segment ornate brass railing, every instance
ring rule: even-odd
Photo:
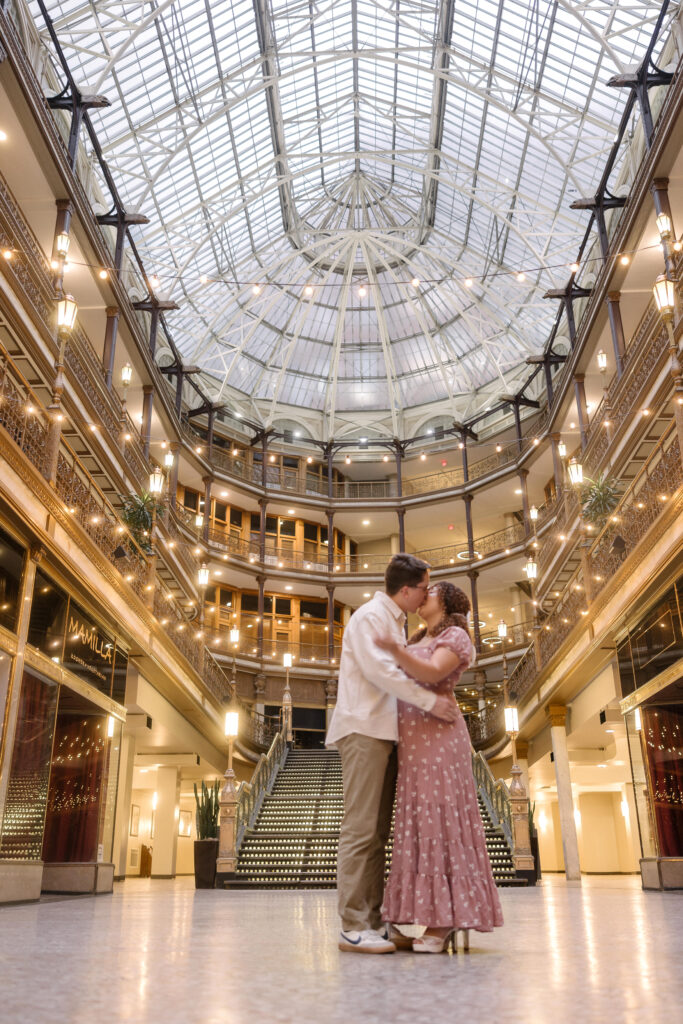
[[[503,780],[495,780],[486,760],[480,752],[472,751],[472,765],[474,777],[479,792],[483,798],[493,822],[501,827],[512,849],[514,842],[513,838],[512,811],[510,800],[510,793],[507,786]]]
[[[586,582],[593,600],[607,585],[617,580],[624,560],[636,549],[683,482],[680,445],[675,423],[672,423],[659,440],[643,466],[621,498],[618,506],[596,538],[581,541],[586,544],[591,577],[588,581],[583,578],[583,569],[577,569],[568,584],[563,597],[544,621],[537,626],[534,642],[517,664],[510,677],[510,693],[519,703],[532,691],[539,675],[589,609],[586,596]]]
[[[274,738],[267,754],[260,756],[250,782],[240,782],[237,793],[236,826],[236,850],[239,850],[242,841],[247,830],[252,827],[257,817],[265,797],[271,790],[276,777],[286,758],[287,748],[282,733],[278,732]]]

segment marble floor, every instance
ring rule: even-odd
[[[339,953],[336,946],[335,892],[195,892],[191,881],[130,880],[117,886],[113,895],[0,907],[0,1020],[5,1024],[90,1024],[94,1021],[121,1021],[153,1024],[233,1024],[318,1021],[330,1024],[373,1022],[509,1022],[529,1024],[667,1022],[676,1018],[683,1003],[680,951],[683,946],[683,894],[642,893],[638,879],[630,877],[585,877],[579,887],[551,875],[536,889],[501,891],[506,926],[492,934],[473,934],[470,955],[419,956],[409,952],[379,957]]]

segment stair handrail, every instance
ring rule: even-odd
[[[511,851],[514,852],[514,837],[510,791],[502,779],[495,779],[485,758],[481,753],[472,749],[472,765],[475,782],[494,824],[501,828],[509,844]]]
[[[261,753],[249,783],[244,781],[239,784],[237,791],[236,824],[236,833],[235,850],[239,851],[242,840],[248,829],[252,827],[258,815],[266,795],[271,792],[276,777],[286,758],[287,746],[282,732],[277,732],[266,755]]]

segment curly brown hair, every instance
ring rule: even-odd
[[[413,644],[418,642],[429,632],[429,636],[435,636],[450,627],[456,626],[462,629],[470,635],[468,625],[467,616],[471,609],[470,601],[467,595],[458,587],[448,581],[440,581],[433,584],[438,590],[438,595],[443,612],[443,616],[433,628],[428,631],[426,626],[419,627],[409,638],[408,643]]]

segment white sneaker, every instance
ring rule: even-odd
[[[341,951],[370,954],[379,954],[392,953],[396,951],[396,946],[379,932],[372,929],[358,931],[341,931],[338,947]]]

